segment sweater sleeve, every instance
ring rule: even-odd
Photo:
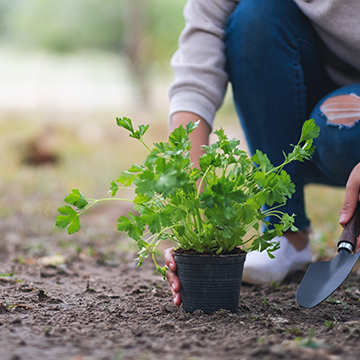
[[[225,70],[226,61],[223,37],[227,20],[240,0],[189,0],[184,9],[184,14],[186,25],[179,39],[179,48],[172,58],[171,63],[175,75],[174,80],[169,89],[170,109],[169,116],[180,111],[186,111],[194,113],[202,117],[212,126],[215,114],[221,105],[226,91],[228,76]]]

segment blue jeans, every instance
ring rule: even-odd
[[[316,150],[311,160],[304,163],[296,162],[288,165],[285,169],[291,177],[296,187],[296,192],[281,210],[290,214],[296,213],[295,224],[300,230],[306,228],[311,224],[306,215],[304,199],[304,186],[309,183],[318,183],[335,186],[344,186],[352,169],[360,160],[360,123],[350,127],[330,124],[320,109],[322,102],[328,98],[336,95],[353,93],[360,96],[360,85],[356,84],[341,88],[330,79],[325,70],[324,63],[323,45],[308,20],[292,0],[242,0],[236,8],[228,20],[224,41],[227,60],[227,69],[232,86],[235,105],[251,154],[258,148],[267,154],[273,164],[277,165],[283,162],[283,151],[288,154],[292,149],[291,144],[296,144],[300,136],[302,124],[307,118],[313,118],[321,128],[320,135],[315,142]],[[278,220],[270,219],[273,223]]]

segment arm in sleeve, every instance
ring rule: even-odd
[[[228,76],[225,70],[226,63],[225,52],[225,47],[223,39],[226,23],[228,18],[238,4],[238,0],[189,0],[184,9],[184,14],[186,25],[179,39],[179,47],[171,61],[171,65],[174,71],[175,78],[169,89],[170,107],[170,115],[180,111],[192,112],[202,117],[211,127],[216,112],[221,105],[226,91]]]

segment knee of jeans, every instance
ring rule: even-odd
[[[326,99],[320,106],[320,111],[326,119],[326,124],[335,126],[340,127],[350,127],[354,126],[356,122],[360,121],[360,95],[353,93],[348,94],[342,94],[333,96]]]
[[[315,139],[314,144],[316,148],[312,160],[321,170],[325,174],[338,185],[344,185],[353,167],[358,163],[360,156],[360,147],[357,146],[360,133],[360,84],[354,84],[340,89],[338,89],[324,98],[315,108],[311,116],[320,127],[320,133],[319,137]]]

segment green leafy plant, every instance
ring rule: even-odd
[[[303,161],[310,158],[314,150],[313,140],[319,133],[319,129],[312,120],[305,121],[299,141],[294,147],[292,152],[284,155],[284,162],[278,166],[273,166],[266,155],[258,149],[251,159],[247,153],[239,148],[240,140],[228,139],[223,129],[215,131],[219,141],[204,147],[205,152],[200,159],[199,168],[194,167],[190,159],[189,152],[191,148],[189,136],[199,124],[191,122],[185,127],[176,128],[169,136],[168,142],[155,143],[153,149],[148,148],[143,138],[150,125],[141,125],[135,130],[131,120],[127,118],[116,118],[117,125],[130,132],[129,136],[139,141],[149,152],[142,165],[133,164],[127,171],[122,171],[117,180],[112,182],[109,192],[111,197],[100,199],[88,199],[76,188],[65,199],[67,205],[58,209],[60,213],[55,223],[59,228],[68,228],[68,233],[72,234],[80,230],[80,215],[98,202],[113,200],[134,202],[134,212],[118,218],[118,230],[126,232],[128,236],[136,241],[139,249],[139,266],[145,257],[151,255],[158,270],[164,275],[166,269],[157,264],[154,256],[155,250],[161,240],[170,239],[176,247],[201,253],[210,252],[218,254],[231,251],[236,247],[247,245],[247,251],[256,250],[267,251],[269,255],[279,247],[279,243],[271,240],[289,230],[296,231],[294,224],[294,214],[283,213],[279,209],[294,192],[296,188],[283,167],[293,161]],[[119,190],[130,187],[134,189],[135,197],[131,199],[115,197]],[[279,223],[272,226],[264,219],[270,215],[279,218]],[[270,207],[267,211],[262,210],[265,203]],[[266,227],[262,233],[260,228],[261,223]]]

